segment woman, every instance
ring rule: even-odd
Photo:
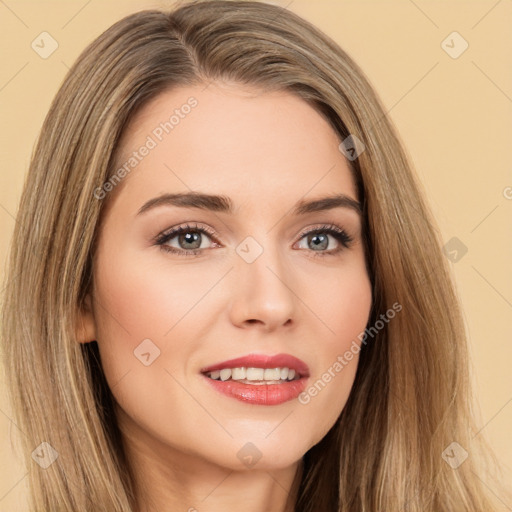
[[[33,156],[14,236],[3,326],[6,373],[30,471],[32,510],[115,511],[207,510],[288,511],[497,511],[493,496],[482,483],[484,455],[472,418],[464,326],[434,222],[394,129],[373,89],[358,66],[333,41],[291,12],[260,2],[208,1],[185,4],[171,12],[145,11],[124,18],[100,36],[79,56],[54,100]]]

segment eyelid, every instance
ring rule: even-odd
[[[342,234],[346,236],[352,243],[353,237],[349,235],[346,229],[340,227],[335,224],[325,223],[316,227],[310,227],[306,228],[300,233],[299,238],[300,239],[309,234],[317,232],[326,232],[328,233],[333,231],[338,234]]]
[[[194,231],[205,232],[211,237],[215,239],[217,238],[217,233],[213,229],[208,226],[201,223],[195,222],[188,222],[167,229],[160,233],[156,235],[152,240],[156,243],[162,243],[161,241],[166,239],[169,235],[173,234],[175,237],[179,232],[181,230],[187,230]]]

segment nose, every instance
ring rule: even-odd
[[[293,281],[291,273],[283,263],[283,258],[276,249],[272,250],[265,248],[262,253],[254,261],[250,263],[237,255],[234,272],[231,273],[232,285],[232,298],[229,312],[232,323],[238,327],[245,328],[255,325],[266,331],[272,331],[282,326],[291,326],[295,321],[296,308],[298,299],[293,291]]]

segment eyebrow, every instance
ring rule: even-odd
[[[164,206],[175,206],[185,208],[195,208],[203,210],[233,214],[234,210],[233,203],[229,197],[222,195],[214,195],[197,192],[188,192],[186,193],[164,194],[149,200],[139,209],[137,215],[142,214],[154,208]],[[329,210],[336,208],[345,208],[353,210],[362,215],[361,203],[344,194],[336,194],[312,200],[301,200],[295,204],[292,213],[297,216],[317,212]]]

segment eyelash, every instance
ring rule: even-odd
[[[155,245],[158,245],[164,251],[183,256],[195,256],[208,249],[202,249],[180,250],[164,244],[182,234],[193,232],[197,232],[210,236],[217,244],[215,232],[209,228],[197,225],[185,224],[187,225],[175,227],[170,231],[159,234],[155,239]],[[342,245],[339,248],[328,251],[309,251],[314,253],[313,257],[320,257],[333,256],[351,246],[353,239],[346,231],[333,224],[327,224],[310,230],[306,230],[301,233],[299,240],[302,240],[305,236],[315,234],[327,234],[332,236]]]

